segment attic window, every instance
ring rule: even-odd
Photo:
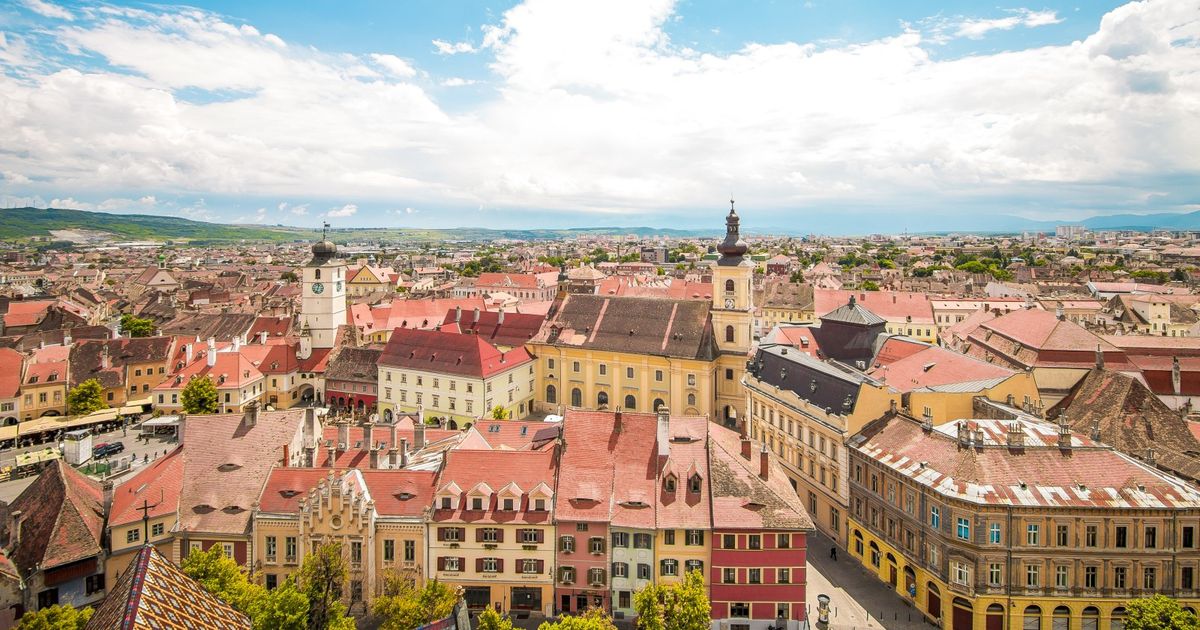
[[[291,498],[302,493],[298,490],[290,489],[280,490],[279,494],[285,498]]]
[[[223,472],[231,472],[239,469],[242,467],[240,464],[232,463],[225,463],[218,466],[218,471]]]
[[[668,475],[664,481],[664,491],[672,493],[676,491],[676,479],[674,475]]]
[[[235,506],[228,506],[222,509],[223,512],[227,514],[238,514],[246,511],[245,509],[239,506],[233,505]]]
[[[630,500],[632,501],[626,501],[621,503],[622,506],[630,508],[645,508],[649,505],[642,501]]]
[[[32,384],[36,383],[40,380],[38,375],[34,375],[30,377],[29,383]]]
[[[689,492],[695,494],[699,494],[702,489],[702,481],[701,477],[697,474],[693,474],[689,480]]]
[[[403,492],[399,492],[395,495],[399,500],[406,501],[412,499],[415,495],[411,493],[401,491]]]
[[[205,504],[201,504],[193,507],[193,512],[200,514],[207,514],[212,512],[216,509],[209,505]]]

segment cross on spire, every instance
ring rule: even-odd
[[[150,540],[149,529],[149,511],[159,505],[162,502],[160,501],[150,505],[144,497],[142,506],[135,507],[136,510],[144,512],[142,517],[144,533],[143,534],[143,541],[148,545]]]

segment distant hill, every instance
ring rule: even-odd
[[[44,209],[25,207],[21,208],[0,209],[0,239],[11,240],[34,237],[51,237],[55,231],[103,232],[119,240],[209,240],[216,241],[255,240],[289,240],[297,237],[283,232],[266,228],[222,225],[174,217],[129,214],[111,214],[68,209]]]

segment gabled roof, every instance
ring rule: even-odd
[[[249,618],[206,591],[202,585],[186,575],[150,545],[146,544],[107,595],[85,627],[89,630],[248,630],[252,627]]]
[[[13,398],[18,396],[22,378],[22,370],[24,363],[24,357],[18,352],[10,348],[0,348],[0,399]]]
[[[150,519],[177,512],[183,480],[184,458],[182,454],[183,446],[179,445],[165,456],[158,459],[123,482],[114,489],[108,525],[112,527],[140,521],[143,517],[143,513],[140,509],[143,499],[153,506],[147,513]]]
[[[532,358],[522,345],[503,353],[479,336],[443,331],[434,331],[399,328],[393,331],[379,361],[380,366],[482,378],[487,378],[530,362]]]
[[[855,296],[851,295],[847,303],[819,317],[822,322],[835,322],[863,326],[870,326],[886,324],[885,320],[856,302]]]
[[[447,310],[443,323],[443,329],[475,334],[493,344],[511,347],[522,345],[536,335],[545,317],[540,315],[516,312],[503,313],[503,322],[501,323],[501,311],[464,311],[459,308]]]
[[[974,384],[992,386],[1014,375],[1015,371],[935,346],[929,347],[903,358],[870,370],[869,374],[893,389],[902,393],[919,389],[945,386],[951,384]]]
[[[704,301],[602,296],[570,293],[552,312],[533,341],[549,345],[704,360],[711,360],[717,353],[709,316],[710,304]]]
[[[449,483],[454,483],[469,496],[483,485],[489,488],[502,487],[513,481],[522,488],[532,489],[544,483],[553,487],[556,471],[555,450],[537,451],[477,450],[450,450],[445,453],[443,469],[439,472],[437,486],[441,495]],[[468,504],[461,504],[458,510],[434,509],[434,521],[479,522],[550,523],[550,511],[539,512],[532,510],[527,499],[515,512],[496,511],[494,498],[490,505],[486,505],[483,513],[467,510]]]
[[[19,542],[10,557],[25,576],[36,569],[45,570],[98,556],[104,552],[102,544],[105,517],[101,489],[99,483],[83,475],[59,458],[50,462],[37,478],[9,506],[8,513],[21,512]],[[10,541],[15,532],[9,531],[8,536]]]
[[[789,482],[774,454],[752,447],[749,461],[741,456],[741,441],[738,434],[726,428],[709,423],[709,450],[711,466],[712,516],[714,529],[746,529],[813,530],[814,526],[800,498]],[[761,478],[760,458],[768,458],[768,479]]]

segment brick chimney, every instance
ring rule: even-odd
[[[372,445],[369,450],[369,468],[374,470],[379,468],[379,461],[380,453],[381,449],[377,448]]]
[[[337,450],[344,451],[348,449],[349,439],[349,425],[347,421],[343,420],[339,420],[337,423],[338,431],[338,437]]]
[[[257,402],[251,401],[253,402],[248,403],[245,409],[245,423],[248,428],[252,428],[256,426],[259,415],[259,406]]]
[[[743,437],[741,440],[741,453],[742,457],[748,461],[751,459],[752,451],[752,441],[747,437]]]
[[[408,442],[407,438],[401,438],[400,442],[399,465],[400,468],[407,468],[409,460],[408,451]]]
[[[418,414],[414,421],[414,449],[417,450],[424,448],[426,439],[425,434],[425,427],[423,410],[419,407]]]
[[[369,449],[373,448],[373,429],[374,423],[369,420],[362,422],[363,444]]]
[[[193,346],[190,342],[184,345],[185,365],[190,365],[193,359]]]
[[[394,415],[392,421],[389,427],[389,441],[388,443],[391,448],[396,448],[398,444],[398,424],[397,417]]]
[[[767,448],[766,443],[762,443],[760,451],[760,466],[759,475],[762,480],[768,480],[769,476],[770,459],[769,458],[770,454]]]

